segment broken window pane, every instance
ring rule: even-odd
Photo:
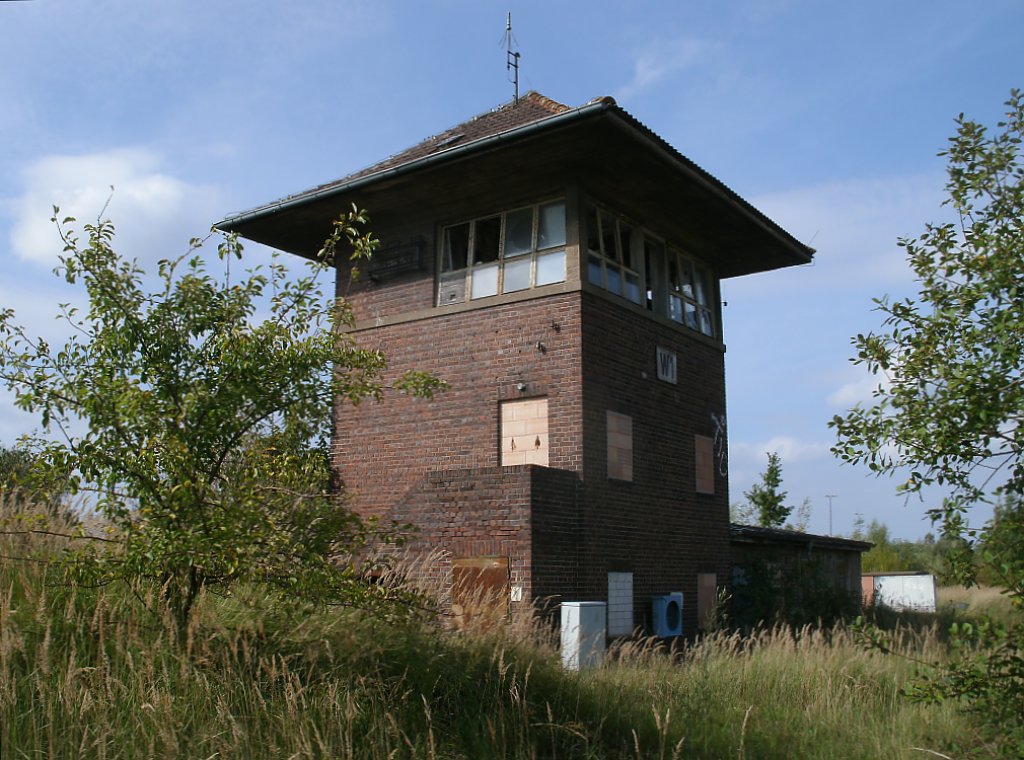
[[[538,238],[537,245],[538,249],[565,245],[565,207],[563,202],[557,202],[540,207],[539,214]]]
[[[478,220],[475,224],[473,264],[477,264],[498,261],[501,220],[500,215],[488,219]]]
[[[533,208],[528,208],[510,212],[506,216],[506,223],[504,253],[507,257],[516,256],[531,252],[533,245]]]
[[[470,223],[465,223],[444,229],[443,271],[452,271],[466,268],[468,264],[468,258]]]

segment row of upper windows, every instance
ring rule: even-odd
[[[447,305],[566,281],[566,228],[565,201],[559,200],[503,212],[443,228],[437,305]],[[712,278],[709,269],[621,217],[590,204],[587,209],[587,278],[590,283],[709,336],[715,336]]]
[[[587,210],[587,262],[588,279],[591,283],[706,335],[715,336],[712,279],[709,270],[677,249],[669,247],[646,231],[605,209],[590,205]]]
[[[438,304],[443,305],[519,291],[565,281],[566,277],[565,250],[565,206],[563,200],[522,208],[446,227],[442,236]]]

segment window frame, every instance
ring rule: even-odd
[[[644,279],[644,268],[634,266],[645,253],[637,249],[636,240],[641,228],[619,215],[598,204],[587,203],[586,242],[585,248],[587,280],[602,289],[638,305],[642,305],[646,289]],[[617,288],[610,287],[609,272],[613,272],[619,283]],[[635,298],[627,292],[630,283],[635,289]],[[594,280],[595,264],[599,273],[599,282]],[[596,229],[592,229],[591,220],[595,222]],[[591,244],[596,242],[596,250]]]
[[[664,246],[667,269],[666,285],[667,295],[667,316],[674,321],[709,337],[717,337],[714,303],[713,278],[710,269],[675,246]],[[681,306],[678,319],[674,313],[673,299],[678,300]],[[678,284],[673,282],[673,264],[677,273]],[[690,282],[686,284],[684,275],[688,271],[690,275]],[[692,325],[689,318],[690,313],[694,315]]]
[[[566,282],[568,273],[566,198],[558,197],[516,207],[442,226],[438,257],[438,283],[435,302],[437,306],[462,303],[532,290],[537,288]],[[529,248],[520,247],[510,253],[505,252],[510,243],[509,220],[527,210],[531,213]],[[498,219],[497,249],[495,258],[477,261],[478,233],[480,225]],[[545,208],[560,206],[562,219],[561,236],[554,244],[542,244],[541,235]],[[464,226],[468,228],[466,234],[465,266],[455,268],[451,255],[451,232]],[[546,258],[561,254],[561,276],[539,282],[539,265]],[[525,285],[520,282],[509,288],[510,275],[516,265],[520,266],[528,261],[529,276]],[[474,293],[474,289],[483,277],[491,277],[493,272],[493,284],[487,282],[481,291]]]
[[[717,277],[712,267],[656,233],[591,199],[585,206],[585,242],[582,253],[586,272],[584,279],[591,285],[632,303],[685,328],[714,339],[720,336],[717,302]],[[633,276],[637,291],[631,296],[624,292],[628,274]],[[609,287],[609,269],[618,272],[619,288]],[[609,237],[605,219],[613,224],[613,234]],[[606,251],[608,240],[613,240],[614,252]],[[623,243],[628,239],[629,250],[627,261]],[[684,272],[690,272],[689,283],[684,282]],[[624,228],[629,230],[628,236],[623,234]]]

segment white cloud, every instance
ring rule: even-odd
[[[847,179],[799,188],[754,198],[751,203],[793,235],[818,250],[814,262],[816,287],[861,285],[867,283],[875,287],[907,282],[911,279],[904,252],[897,244],[898,238],[916,235],[923,231],[926,221],[938,221],[941,216],[942,182],[938,175],[929,172],[914,175]]]
[[[763,442],[751,443],[736,441],[730,443],[730,457],[742,464],[757,461],[764,465],[767,453],[777,453],[783,464],[793,464],[821,459],[829,456],[829,448],[830,444],[818,441],[803,441],[795,437],[782,435],[773,437]]]
[[[827,397],[828,404],[839,408],[847,409],[859,404],[864,405],[869,405],[873,402],[875,390],[880,386],[887,387],[887,382],[886,378],[870,374],[860,367],[862,376],[857,379],[845,383]]]
[[[624,100],[654,85],[667,76],[678,71],[693,67],[715,48],[712,44],[703,40],[692,38],[684,38],[654,43],[645,47],[634,61],[632,79],[615,92],[616,99]]]
[[[205,235],[221,206],[215,189],[190,184],[161,170],[161,158],[152,151],[138,148],[123,148],[75,156],[48,156],[37,160],[22,172],[23,188],[21,195],[7,204],[14,217],[10,238],[12,250],[22,259],[53,265],[62,246],[51,220],[53,205],[60,206],[60,216],[75,216],[80,224],[95,221],[101,213],[113,221],[117,231],[115,247],[123,255],[150,262],[184,252],[191,237]]]

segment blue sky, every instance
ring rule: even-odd
[[[937,157],[960,112],[993,125],[1011,88],[1024,86],[1024,6],[1017,0],[834,3],[788,0],[583,2],[296,0],[289,2],[90,0],[0,1],[0,303],[48,335],[57,303],[74,299],[50,273],[61,246],[48,221],[53,203],[84,219],[95,218],[115,186],[108,213],[119,229],[118,249],[148,263],[183,250],[187,240],[227,215],[347,174],[511,98],[501,39],[509,10],[521,54],[521,89],[534,89],[572,106],[606,94],[818,252],[814,265],[729,281],[724,285],[732,500],[738,501],[764,467],[766,451],[779,451],[791,502],[811,501],[813,532],[829,530],[828,494],[834,494],[832,524],[836,533],[849,533],[856,514],[885,521],[897,536],[915,539],[929,530],[923,504],[896,497],[894,483],[836,463],[829,454],[829,417],[870,394],[869,377],[849,364],[850,336],[879,326],[872,297],[909,295],[914,287],[895,241],[942,217],[943,160]],[[34,426],[0,391],[0,442],[9,443]]]

